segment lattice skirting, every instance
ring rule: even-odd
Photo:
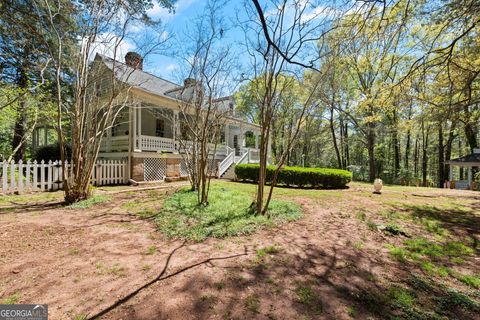
[[[180,166],[180,176],[184,177],[189,175],[187,165],[187,163],[185,159],[181,159]]]
[[[166,159],[156,158],[145,158],[144,161],[144,181],[155,181],[164,180],[166,175],[167,164],[166,163]]]

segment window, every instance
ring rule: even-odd
[[[165,126],[164,119],[156,119],[156,126],[155,133],[157,137],[164,137],[164,132]]]

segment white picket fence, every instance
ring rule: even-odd
[[[1,165],[0,170],[0,176],[2,187],[1,189],[4,194],[17,192],[21,193],[31,191],[55,191],[63,188],[62,177],[62,168],[61,161],[54,161],[44,162],[30,161],[24,162],[20,161],[17,163],[4,161]],[[126,184],[128,181],[127,160],[98,160],[92,173],[91,183],[97,186]],[[71,166],[67,161],[66,166],[67,170],[70,170]]]

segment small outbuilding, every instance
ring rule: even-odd
[[[449,181],[447,181],[446,186],[448,188],[457,189],[476,190],[476,184],[473,180],[473,168],[480,168],[480,149],[474,149],[472,154],[471,154],[447,161],[446,162],[449,166],[450,172],[449,177]],[[454,172],[455,167],[464,168],[467,172],[467,180],[456,180]]]

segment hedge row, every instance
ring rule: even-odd
[[[344,188],[352,179],[352,173],[348,171],[344,170],[325,168],[313,168],[291,167],[282,167],[278,174],[277,183],[289,186],[320,188]],[[240,164],[235,167],[235,172],[237,179],[242,180],[256,182],[258,181],[259,171],[259,164]],[[275,170],[275,166],[267,166],[267,182],[271,182]]]

